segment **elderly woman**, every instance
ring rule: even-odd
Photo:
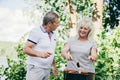
[[[63,57],[68,60],[67,63],[67,65],[66,70],[70,71],[69,70],[77,71],[78,73],[75,74],[82,75],[79,73],[93,74],[91,75],[84,80],[94,80],[95,77],[94,76],[95,71],[94,64],[94,63],[97,59],[97,47],[95,41],[93,39],[94,29],[93,24],[91,19],[87,17],[86,17],[82,19],[79,23],[77,27],[77,32],[78,34],[74,37],[70,38],[65,44],[63,49],[62,50],[62,57]],[[79,80],[77,79],[72,79],[75,80]],[[69,80],[73,80],[71,79],[69,78]],[[68,75],[64,76],[67,77],[67,76]],[[72,78],[74,78],[73,76]],[[77,78],[79,78],[78,76]],[[66,80],[68,80],[67,78]]]

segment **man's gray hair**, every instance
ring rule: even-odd
[[[54,19],[59,17],[56,13],[52,12],[47,12],[49,13],[46,13],[43,19],[43,25],[47,25],[49,23],[47,22],[52,22],[52,23],[56,20]]]

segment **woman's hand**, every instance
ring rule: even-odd
[[[66,54],[65,57],[67,60],[73,60],[72,56],[70,54]]]
[[[97,59],[97,57],[90,55],[88,58],[89,60],[96,61]]]

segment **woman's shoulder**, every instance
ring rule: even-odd
[[[90,44],[96,48],[97,46],[97,42],[94,40],[88,42],[90,43]]]
[[[97,42],[93,39],[94,40],[87,40],[92,43],[96,43]]]
[[[89,40],[89,43],[94,44],[98,43],[94,40]]]
[[[73,36],[69,38],[68,41],[76,41],[76,40],[75,36]]]
[[[74,37],[69,37],[66,41],[65,43],[72,44],[75,42],[76,42]]]

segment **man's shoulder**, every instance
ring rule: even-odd
[[[32,28],[31,32],[41,32],[40,26],[38,26],[33,28]]]
[[[40,26],[35,26],[37,27],[33,27],[32,30],[39,30],[40,28]]]

